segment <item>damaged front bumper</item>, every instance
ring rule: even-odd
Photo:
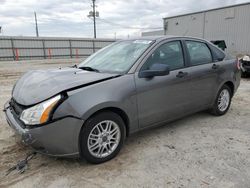
[[[29,128],[22,126],[20,122],[13,112],[8,101],[4,106],[4,110],[8,124],[13,128],[18,135],[20,135],[23,143],[32,147],[36,151],[48,155],[59,157],[79,157],[79,149],[78,145],[79,139],[79,134],[82,126],[84,122],[83,120],[72,117],[65,117],[58,120],[45,125],[39,127]]]

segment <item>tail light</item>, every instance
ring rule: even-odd
[[[238,70],[241,70],[241,63],[238,57],[236,60],[236,66]]]

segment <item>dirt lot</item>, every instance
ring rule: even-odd
[[[155,128],[135,134],[128,138],[123,149],[115,159],[104,164],[96,165],[89,164],[84,161],[64,159],[58,159],[40,155],[37,155],[30,161],[28,169],[25,173],[21,174],[14,172],[5,177],[5,171],[19,160],[24,158],[30,149],[21,145],[15,135],[5,120],[4,112],[0,111],[0,187],[82,187],[240,187],[245,188],[250,186],[250,80],[244,79],[241,83],[240,87],[232,102],[231,108],[225,116],[221,117],[215,117],[203,112],[190,116],[162,127]],[[73,64],[71,61],[53,60],[43,63],[40,61],[18,62],[0,62],[0,107],[2,108],[4,104],[10,97],[12,86],[17,79],[27,70],[53,67],[68,66]]]

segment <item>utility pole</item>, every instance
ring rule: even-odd
[[[36,37],[39,37],[38,27],[37,20],[36,12],[34,12],[35,19],[36,31]]]
[[[163,22],[164,34],[165,36],[167,34],[168,26],[168,21],[167,20],[163,18]]]
[[[96,18],[99,17],[99,13],[100,12],[96,11],[96,7],[95,2],[97,0],[92,0],[92,11],[90,11],[88,16],[89,18],[93,17],[94,27],[94,38],[96,38]]]
[[[93,5],[93,13],[94,27],[94,38],[96,38],[96,18],[95,5],[95,0],[92,0],[93,4],[92,7]]]

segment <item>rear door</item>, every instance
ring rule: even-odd
[[[201,41],[197,40],[186,40],[185,43],[186,50],[188,54],[190,75],[191,84],[190,86],[190,90],[192,97],[191,99],[192,107],[198,110],[201,109],[205,108],[211,104],[213,99],[214,94],[216,91],[216,89],[218,74],[219,67],[218,62],[213,62],[213,58],[212,53],[209,47],[206,42]]]

